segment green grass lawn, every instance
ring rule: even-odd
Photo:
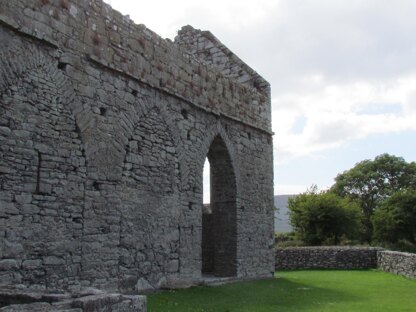
[[[166,291],[148,296],[148,306],[149,312],[233,312],[254,312],[317,311],[358,311],[362,312],[409,311],[416,311],[416,281],[387,273],[375,271],[349,271],[315,270],[313,271],[299,271],[277,272],[274,279],[269,280],[235,283],[222,286],[208,287],[194,287],[189,289]]]

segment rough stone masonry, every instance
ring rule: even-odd
[[[0,285],[27,285],[39,289],[62,289],[73,292],[88,287],[125,293],[139,290],[196,284],[205,275],[242,279],[271,277],[274,271],[273,232],[273,181],[270,85],[210,33],[184,26],[173,41],[163,39],[143,25],[137,25],[100,0],[0,0]],[[202,171],[206,157],[211,165],[211,202],[208,209],[203,209]]]

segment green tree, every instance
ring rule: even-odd
[[[340,196],[347,197],[356,201],[360,206],[362,211],[363,235],[362,240],[367,241],[371,241],[372,233],[372,225],[371,218],[375,210],[381,203],[394,193],[402,190],[416,188],[416,162],[407,163],[403,158],[387,154],[378,155],[374,160],[365,160],[358,163],[352,168],[338,175],[335,179],[335,183],[330,190]]]
[[[360,212],[359,207],[355,203],[329,192],[322,192],[318,193],[316,187],[311,190],[297,196],[290,198],[288,203],[290,222],[297,236],[308,245],[336,245],[340,243],[341,238],[345,238],[352,239],[356,238],[360,223]]]
[[[390,198],[386,200],[374,214],[372,219],[374,228],[374,238],[379,242],[396,244],[400,242],[401,240],[409,242],[414,245],[416,245],[416,191],[411,190],[394,193]]]

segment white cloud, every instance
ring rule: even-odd
[[[353,140],[362,139],[375,134],[391,133],[412,130],[416,130],[416,76],[405,76],[398,79],[375,83],[367,82],[355,82],[348,84],[338,85],[323,83],[314,90],[306,92],[293,93],[276,96],[273,100],[273,127],[275,134],[275,149],[279,162],[284,162],[291,158],[312,154],[325,150],[340,147]],[[293,127],[299,116],[303,116],[306,120],[302,133],[293,133]],[[383,107],[390,108],[399,107],[391,111],[384,112]],[[371,108],[372,113],[366,113],[366,108]]]
[[[162,36],[173,39],[179,29],[186,24],[190,24],[197,28],[208,29],[213,31],[222,29],[233,32],[238,32],[243,27],[249,27],[253,24],[266,17],[272,8],[276,7],[279,1],[273,0],[258,0],[255,2],[247,0],[212,0],[208,1],[180,0],[175,1],[157,0],[144,2],[140,2],[133,0],[105,0],[105,1],[124,14],[128,14],[137,23],[144,24],[148,27]]]

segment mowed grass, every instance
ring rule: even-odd
[[[361,311],[365,312],[406,311],[416,311],[416,281],[388,273],[370,270],[366,271],[307,270],[301,271],[276,272],[274,279],[267,280],[235,283],[221,286],[201,287],[171,291],[166,291],[148,296],[148,306],[149,312],[272,312],[299,311]]]

